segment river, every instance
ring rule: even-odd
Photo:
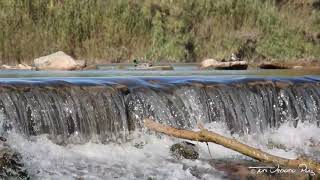
[[[139,71],[131,69],[120,70],[115,66],[100,66],[99,70],[66,72],[60,71],[0,71],[0,98],[1,132],[8,140],[8,144],[22,155],[23,162],[32,179],[172,179],[228,179],[225,172],[216,169],[209,163],[210,159],[252,160],[242,155],[214,144],[209,145],[213,158],[209,154],[206,144],[195,142],[200,148],[200,158],[196,160],[176,160],[170,156],[169,149],[172,144],[182,140],[155,134],[144,128],[142,119],[150,117],[161,123],[180,128],[196,130],[199,123],[203,124],[208,129],[226,136],[234,138],[270,153],[289,158],[294,158],[303,153],[315,159],[320,159],[319,150],[310,144],[320,144],[318,136],[320,132],[320,72],[315,70],[257,70],[235,71],[217,71],[213,70],[201,71],[194,66],[175,66],[176,71]]]

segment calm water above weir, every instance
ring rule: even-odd
[[[174,65],[173,64],[174,70],[164,71],[153,71],[135,70],[132,65],[124,64],[125,65],[119,64],[121,65],[102,65],[98,66],[98,70],[72,71],[42,71],[20,70],[17,71],[13,70],[0,70],[0,78],[14,78],[37,77],[100,77],[139,76],[212,76],[225,75],[229,75],[256,76],[286,76],[288,77],[293,76],[316,75],[320,75],[320,69],[311,69],[281,70],[263,70],[259,69],[241,70],[200,70],[197,65],[193,64],[187,65],[189,64],[180,65],[182,64]]]
[[[8,138],[8,144],[22,154],[23,160],[28,171],[34,179],[73,179],[79,177],[87,179],[148,179],[149,177],[159,179],[225,179],[224,172],[218,171],[208,164],[210,156],[205,145],[200,143],[200,160],[174,160],[169,154],[169,146],[179,140],[167,137],[159,138],[153,134],[147,133],[143,127],[142,118],[151,117],[164,124],[187,129],[195,129],[198,123],[202,123],[209,129],[229,137],[234,137],[246,143],[276,155],[293,158],[300,154],[304,154],[320,160],[319,151],[313,144],[320,144],[318,136],[320,132],[320,71],[290,70],[206,71],[199,71],[193,66],[178,66],[175,71],[150,71],[116,70],[108,66],[95,71],[55,72],[15,71],[0,71],[0,87],[1,133]],[[214,155],[214,159],[242,159],[246,157],[217,145],[210,144],[210,148]]]

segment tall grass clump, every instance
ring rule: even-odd
[[[145,61],[162,62],[196,62],[208,57],[221,58],[228,56],[235,51],[249,38],[257,39],[256,52],[272,58],[281,59],[308,58],[320,58],[320,47],[319,42],[307,39],[305,35],[319,33],[320,25],[319,9],[300,0],[288,1],[262,0],[181,0],[177,1],[167,0],[46,0],[12,0],[10,1],[0,1],[0,60],[4,63],[12,64],[25,62],[30,64],[33,58],[61,50],[79,59],[85,59],[93,63],[118,62],[127,62],[134,58],[144,59]]]

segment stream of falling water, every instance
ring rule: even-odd
[[[176,127],[188,129],[194,129],[199,122],[203,123],[208,129],[226,136],[235,138],[245,143],[282,157],[294,158],[299,154],[304,154],[319,160],[319,146],[320,88],[319,79],[306,78],[286,79],[250,79],[176,78],[148,78],[136,79],[104,79],[38,80],[38,79],[2,82],[0,88],[1,134],[6,135],[8,145],[21,154],[26,168],[33,179],[164,179],[225,179],[224,172],[217,170],[208,163],[211,158],[205,144],[195,142],[200,148],[200,158],[194,161],[188,160],[176,160],[170,156],[169,147],[180,140],[148,133],[143,127],[142,120],[147,117],[152,117],[158,122]],[[214,159],[247,159],[244,156],[218,145],[210,144],[210,149]]]

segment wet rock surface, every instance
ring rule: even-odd
[[[194,160],[199,158],[199,151],[198,147],[195,144],[185,141],[182,142],[174,144],[170,147],[170,152],[172,156],[176,159],[190,159]]]

